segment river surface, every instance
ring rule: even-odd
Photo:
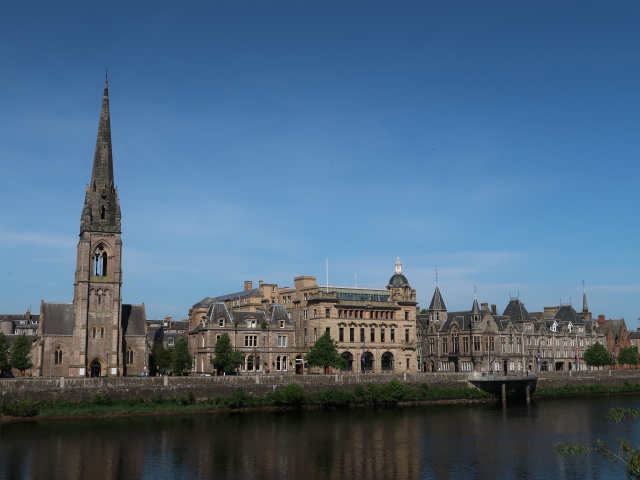
[[[609,462],[595,455],[564,458],[554,452],[553,443],[573,441],[588,443],[590,439],[601,438],[615,445],[615,438],[627,438],[640,445],[640,419],[614,423],[605,416],[612,406],[640,407],[640,396],[621,396],[572,399],[537,400],[528,405],[509,405],[505,408],[497,404],[409,407],[400,409],[325,412],[205,414],[196,416],[174,416],[27,422],[0,424],[0,479],[7,479],[284,479],[321,480],[374,479],[624,479],[622,465]]]

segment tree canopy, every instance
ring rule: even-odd
[[[151,369],[153,374],[156,371],[162,375],[166,375],[171,367],[173,356],[173,349],[166,348],[161,345],[155,345],[152,350],[151,361],[152,367]]]
[[[584,353],[584,361],[590,366],[599,366],[612,365],[614,361],[611,355],[603,345],[599,343],[595,343],[586,349]]]
[[[9,352],[9,346],[4,333],[0,331],[0,372],[7,371],[10,367],[8,350]]]
[[[242,351],[237,350],[232,347],[229,335],[225,333],[217,341],[214,348],[214,355],[211,362],[216,371],[217,375],[221,375],[223,373],[232,371],[244,362],[245,355]]]
[[[189,352],[188,342],[186,338],[179,338],[175,343],[171,364],[171,368],[174,375],[186,375],[192,368],[192,357]]]
[[[618,355],[617,362],[621,365],[636,365],[640,364],[638,346],[628,346],[630,347],[625,347],[620,350]]]
[[[309,366],[314,366],[323,367],[326,371],[328,367],[341,368],[346,365],[345,359],[341,357],[338,351],[338,342],[331,338],[330,333],[326,332],[314,343],[305,359]]]
[[[20,334],[16,339],[11,349],[11,365],[18,370],[24,375],[24,372],[28,369],[32,368],[33,363],[29,355],[31,348],[29,339],[23,334]]]

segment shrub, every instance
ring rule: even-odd
[[[113,405],[114,402],[112,398],[109,394],[96,394],[93,399],[91,403],[95,405],[100,405],[109,406]]]

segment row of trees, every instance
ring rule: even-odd
[[[616,362],[621,365],[636,365],[640,364],[639,351],[637,346],[631,346],[620,349],[617,359],[615,359],[605,346],[599,343],[596,343],[585,350],[583,359],[588,366],[601,366],[614,365]]]
[[[11,347],[9,347],[8,342],[4,333],[0,332],[0,372],[6,372],[14,368],[20,371],[22,375],[33,366],[32,360],[29,356],[31,346],[28,338],[23,334],[18,336]]]

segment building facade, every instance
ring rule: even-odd
[[[242,370],[248,372],[305,373],[304,357],[323,333],[328,332],[338,344],[338,350],[347,363],[342,372],[418,372],[416,329],[416,292],[410,286],[397,261],[395,274],[391,278],[386,289],[319,286],[314,276],[295,277],[293,288],[260,282],[255,290],[251,282],[245,282],[244,291],[217,297],[208,297],[193,306],[190,312],[190,347],[195,359],[195,372],[210,373],[214,370],[210,363],[216,342],[224,332],[230,335],[233,346],[243,351],[246,356]]]
[[[584,351],[596,342],[606,345],[605,336],[589,312],[585,293],[582,313],[577,313],[571,305],[563,305],[556,307],[547,307],[541,313],[529,313],[519,298],[512,298],[501,315],[497,313],[496,305],[480,304],[475,297],[469,311],[448,312],[438,286],[436,287],[428,313],[419,315],[421,366],[423,371],[445,371],[490,372],[498,374],[524,374],[528,372],[571,370],[583,370],[587,368],[583,360]]]
[[[144,305],[128,305],[122,303],[122,260],[121,215],[117,189],[114,182],[108,87],[105,81],[91,180],[86,189],[80,224],[80,235],[77,251],[73,303],[57,303],[41,302],[38,335],[32,351],[36,375],[68,376],[72,377],[133,375],[141,373],[146,367],[146,325]]]

